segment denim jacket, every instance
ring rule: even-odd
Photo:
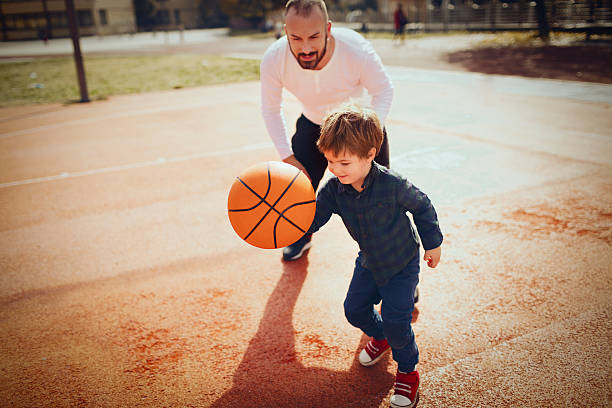
[[[359,244],[361,265],[371,271],[378,286],[382,286],[393,276],[405,267],[416,254],[420,243],[419,236],[425,249],[434,249],[441,245],[443,238],[439,225],[435,209],[427,196],[403,177],[391,170],[372,162],[372,168],[364,180],[363,191],[359,192],[350,185],[343,185],[336,177],[332,178],[322,187],[317,196],[315,217],[310,232],[315,232],[328,222],[333,213],[340,215],[351,237]],[[416,234],[407,212],[411,212],[418,234]]]

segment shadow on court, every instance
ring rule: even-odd
[[[304,366],[299,359],[295,347],[295,331],[292,320],[294,308],[308,272],[308,258],[304,257],[299,260],[283,264],[284,272],[268,300],[256,334],[251,340],[242,360],[233,377],[233,387],[219,398],[212,406],[217,408],[236,407],[271,407],[294,406],[308,407],[335,406],[341,407],[362,406],[379,406],[393,386],[394,376],[387,371],[390,353],[376,366],[368,368],[362,367],[357,360],[358,354],[367,341],[367,336],[363,335],[359,346],[354,355],[353,363],[348,371],[337,371],[321,368]],[[325,359],[324,347],[319,358]]]

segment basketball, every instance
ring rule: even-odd
[[[240,238],[253,246],[266,249],[281,248],[293,244],[305,234],[313,221],[316,207],[314,190],[307,176],[294,166],[281,162],[271,161],[257,164],[247,169],[238,176],[231,186],[228,197],[228,214],[231,225]]]

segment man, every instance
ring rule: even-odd
[[[324,116],[328,111],[352,98],[360,98],[365,88],[372,99],[372,107],[383,124],[389,112],[393,96],[392,84],[380,59],[369,42],[353,30],[342,28],[333,28],[323,0],[288,0],[285,9],[285,28],[286,36],[273,43],[265,53],[261,65],[261,92],[262,114],[268,131],[282,160],[299,168],[309,177],[316,192],[328,163],[316,146]],[[284,116],[281,109],[283,88],[295,95],[302,105],[303,113],[297,120],[295,133],[290,140]],[[307,235],[283,250],[283,259],[288,261],[300,258],[311,245],[311,236]],[[375,160],[382,165],[389,167],[389,147],[385,131],[383,145]]]
[[[402,4],[398,3],[396,9],[394,13],[394,26],[395,30],[393,40],[398,40],[400,45],[404,42],[405,32],[405,27],[408,22],[407,18],[402,8]]]

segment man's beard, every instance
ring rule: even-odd
[[[301,53],[296,56],[292,49],[292,52],[299,65],[304,69],[315,70],[321,60],[322,60],[326,53],[327,48],[328,38],[327,33],[325,36],[325,43],[324,48],[320,56],[318,55],[318,51],[308,54]],[[316,54],[316,58],[311,61],[301,61],[300,56],[310,55],[312,54]],[[289,44],[289,45],[291,49],[291,44]]]

